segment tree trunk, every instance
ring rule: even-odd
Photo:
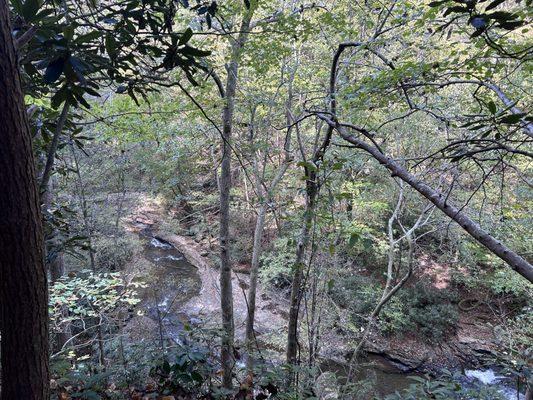
[[[252,354],[253,353],[254,329],[256,295],[260,257],[262,249],[262,242],[263,232],[267,208],[266,202],[263,199],[258,212],[254,234],[253,250],[250,274],[250,284],[247,297],[248,301],[248,312],[246,326],[246,335],[247,357],[246,367],[250,378],[253,376],[253,368],[254,362]]]
[[[47,260],[48,267],[50,274],[50,285],[53,286],[59,279],[65,275],[64,255],[59,242],[59,233],[57,229],[53,228],[50,236],[45,239],[46,244]],[[55,335],[56,341],[53,351],[56,353],[61,352],[66,343],[68,343],[71,337],[71,330],[70,323],[66,323],[61,329],[63,329]],[[45,215],[45,220],[49,210],[52,205],[54,189],[54,177],[52,176],[49,180],[45,191],[41,193],[41,198],[43,205],[43,211]],[[66,321],[68,318],[68,309],[65,305],[61,310],[61,314]]]
[[[70,147],[75,167],[77,177],[77,181],[79,200],[83,218],[85,234],[87,238],[88,245],[89,259],[91,270],[96,275],[96,264],[92,239],[92,232],[89,220],[89,212],[86,199],[84,185],[76,152],[74,145],[70,142]],[[102,325],[100,320],[97,327],[97,340],[99,356],[99,363],[105,370],[105,354]]]
[[[39,191],[43,194],[47,190],[49,181],[51,176],[56,153],[59,145],[59,139],[60,137],[66,122],[69,109],[69,101],[67,100],[64,104],[57,123],[52,140],[50,146],[48,150],[46,161],[42,175],[39,187]]]
[[[304,214],[304,221],[301,230],[297,246],[291,290],[287,341],[286,358],[288,364],[297,364],[298,344],[298,333],[297,335],[300,302],[302,289],[303,273],[305,251],[309,240],[309,234],[312,224],[316,197],[318,190],[316,183],[316,173],[306,170],[306,176],[308,176],[306,195],[306,206]]]
[[[219,232],[220,254],[220,272],[221,304],[223,331],[221,351],[221,362],[223,373],[223,386],[227,388],[232,388],[232,361],[234,334],[233,305],[233,299],[231,273],[231,265],[229,247],[229,230],[230,216],[229,211],[231,180],[231,149],[230,142],[232,133],[232,129],[234,106],[234,99],[237,80],[238,65],[236,60],[232,60],[228,68],[228,77],[226,89],[226,102],[223,113],[223,151],[219,183],[220,197],[220,227]]]
[[[223,386],[228,389],[232,388],[233,353],[234,333],[233,306],[233,296],[231,274],[231,264],[229,248],[229,229],[230,217],[229,212],[231,183],[231,142],[235,101],[240,55],[247,38],[254,7],[246,11],[241,24],[239,37],[231,44],[231,57],[227,69],[227,79],[225,93],[225,101],[222,118],[223,125],[222,134],[222,153],[221,172],[219,181],[220,199],[220,227],[219,232],[220,254],[220,274],[221,304],[223,332],[221,351],[221,362],[223,373]]]
[[[48,311],[47,280],[43,254],[44,244],[31,138],[21,86],[15,50],[13,42],[7,1],[0,0],[0,114],[2,122],[2,131],[0,138],[0,206],[2,211],[0,229],[0,318],[1,340],[1,399],[45,400],[49,398],[48,335]]]

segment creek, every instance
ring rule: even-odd
[[[153,235],[148,227],[139,232],[143,243],[143,256],[156,266],[151,275],[149,284],[144,293],[141,305],[146,311],[147,315],[159,325],[159,335],[162,342],[169,339],[179,343],[180,332],[183,328],[184,323],[195,323],[188,314],[182,311],[182,306],[200,293],[202,282],[199,271],[195,266],[188,262],[184,255],[171,244]],[[382,397],[407,388],[413,383],[412,376],[422,376],[418,373],[405,373],[399,366],[384,357],[372,354],[356,375],[354,380],[371,382],[373,386],[373,394]],[[492,369],[466,369],[459,383],[464,387],[473,389],[480,388],[493,388],[506,400],[522,400],[526,398],[523,394],[517,395],[515,385],[506,377],[498,373],[498,368]],[[334,372],[338,377],[347,376],[346,366],[327,359],[321,366],[324,371]]]

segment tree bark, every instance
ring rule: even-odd
[[[0,0],[0,111],[2,130],[0,137],[0,198],[1,221],[0,230],[0,307],[1,351],[1,399],[45,400],[49,398],[48,300],[46,271],[43,253],[44,245],[41,217],[30,131],[20,81],[17,59],[12,37],[9,12],[7,1]]]
[[[250,284],[247,297],[248,303],[248,310],[246,326],[246,338],[247,356],[246,367],[250,380],[253,375],[253,368],[254,364],[253,355],[254,328],[256,301],[256,295],[259,267],[259,262],[262,249],[262,242],[263,232],[267,208],[267,204],[262,200],[258,213],[255,227],[252,258],[250,274]]]
[[[231,182],[231,142],[237,81],[241,53],[247,38],[254,6],[247,10],[241,24],[239,37],[231,44],[231,57],[227,67],[227,77],[225,93],[225,102],[222,117],[223,128],[222,133],[222,155],[221,170],[219,182],[220,198],[220,225],[219,232],[220,254],[220,274],[221,304],[223,332],[221,350],[221,363],[223,374],[223,386],[228,389],[232,388],[233,353],[234,333],[233,304],[233,293],[231,275],[231,263],[229,245],[229,234],[230,214],[229,214]]]
[[[69,104],[68,99],[64,104],[58,120],[50,146],[48,150],[46,161],[40,183],[39,187],[39,191],[43,194],[47,190],[49,181],[51,176],[56,153],[59,145],[59,139],[60,137],[66,122],[69,109]]]
[[[288,364],[297,364],[298,346],[298,321],[303,277],[304,261],[305,251],[307,247],[309,239],[309,233],[312,225],[316,196],[318,192],[318,188],[316,182],[316,173],[306,170],[306,174],[308,177],[306,191],[306,205],[304,215],[304,219],[297,245],[296,258],[294,265],[293,278],[291,289],[290,302],[286,358]]]

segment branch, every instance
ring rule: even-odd
[[[457,223],[467,232],[482,245],[505,262],[513,269],[529,281],[533,283],[533,266],[523,258],[486,232],[475,222],[462,211],[448,202],[443,194],[435,190],[417,178],[392,158],[380,151],[374,146],[355,136],[346,131],[346,128],[330,118],[322,114],[318,116],[336,130],[343,139],[365,151],[378,161],[393,174],[391,176],[397,176],[412,187],[426,198],[445,214]]]

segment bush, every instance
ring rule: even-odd
[[[457,306],[454,304],[456,297],[452,291],[438,290],[424,282],[420,282],[412,288],[406,291],[405,297],[408,302],[407,306],[408,310],[409,319],[416,329],[429,339],[435,341],[443,339],[447,334],[453,332],[458,320],[458,315]]]
[[[283,237],[275,240],[273,244],[273,249],[267,253],[265,253],[261,259],[261,266],[259,274],[261,281],[267,284],[280,288],[287,288],[290,286],[292,279],[292,267],[294,263],[294,250],[291,240]]]
[[[458,312],[455,303],[456,297],[454,293],[450,291],[438,290],[423,281],[411,288],[403,288],[387,303],[380,313],[378,327],[383,334],[399,334],[411,331],[419,331],[430,340],[440,340],[453,330],[458,320]],[[333,300],[341,307],[351,311],[352,319],[357,329],[365,324],[367,318],[381,298],[382,292],[382,286],[376,283],[369,277],[358,275],[351,275],[338,279],[343,284],[334,287],[330,294]]]
[[[342,283],[339,287],[334,286],[331,291],[330,295],[335,302],[341,307],[349,309],[352,313],[353,322],[359,327],[365,324],[366,318],[373,310],[380,300],[382,293],[382,287],[374,282],[371,278],[360,275],[350,275],[340,279]],[[379,317],[378,327],[383,334],[391,334],[405,332],[409,326],[409,320],[405,308],[405,304],[400,294],[392,298],[382,310]]]
[[[135,249],[138,246],[136,238],[129,236],[125,236],[123,237],[119,237],[115,239],[104,238],[100,238],[93,243],[93,246],[95,254],[96,267],[100,270],[111,271],[120,271],[132,257]]]

